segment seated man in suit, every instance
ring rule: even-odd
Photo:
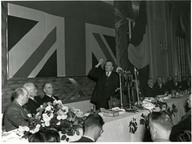
[[[178,81],[178,76],[174,76],[174,78],[173,82],[171,86],[171,90],[174,90],[179,91],[181,88],[181,82]]]
[[[157,79],[157,82],[154,86],[155,91],[157,95],[164,95],[166,92],[166,86],[163,84],[162,77],[159,76]]]
[[[172,76],[169,76],[167,79],[167,81],[165,85],[166,85],[166,89],[170,94],[171,92],[171,88],[173,83],[173,79]]]
[[[81,139],[76,142],[96,142],[98,138],[102,133],[103,132],[103,128],[104,122],[101,116],[97,114],[90,114],[86,119],[84,123],[84,134],[81,138]]]
[[[29,98],[28,102],[24,107],[32,114],[36,114],[37,112],[37,110],[40,106],[41,102],[41,98],[38,96],[37,95],[37,90],[34,84],[32,83],[25,83],[23,86],[24,88],[28,90],[29,94]]]
[[[51,102],[51,104],[54,100],[58,100],[59,98],[58,97],[53,95],[53,87],[51,83],[47,83],[43,85],[43,90],[45,94],[41,99],[42,103],[44,103]]]
[[[186,130],[191,132],[191,96],[190,94],[188,101],[187,99],[188,106],[190,109],[181,119],[179,123],[173,126],[170,137],[171,142],[172,141],[177,141],[177,138],[179,134],[185,131],[186,131]]]
[[[143,91],[144,96],[147,97],[155,97],[156,95],[156,94],[155,90],[153,86],[154,86],[153,79],[151,78],[149,79],[147,84],[148,84]]]
[[[151,138],[153,141],[154,142],[169,142],[169,138],[171,131],[172,125],[172,121],[169,115],[168,115],[164,112],[152,112],[149,116],[149,126],[150,130]]]
[[[181,86],[181,90],[183,91],[188,90],[190,86],[189,87],[188,81],[186,76],[184,76],[182,77]]]
[[[29,117],[26,115],[28,114],[22,106],[26,104],[28,101],[28,95],[29,95],[28,91],[24,88],[17,88],[15,91],[14,95],[14,99],[10,105],[6,108],[4,115],[4,122],[5,130],[8,131],[13,130],[19,127],[20,126],[28,126],[29,121]]]

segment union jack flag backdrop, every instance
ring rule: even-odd
[[[113,27],[114,17],[114,11],[113,6],[102,1],[92,2],[86,2],[44,1],[40,2],[30,1],[26,2],[8,2],[8,65],[9,67],[8,78],[27,77],[44,77],[67,76],[85,76],[92,67],[101,58],[106,59],[110,59],[116,62],[115,37],[115,31]]]

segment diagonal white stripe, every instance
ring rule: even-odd
[[[107,60],[107,59],[98,43],[95,38],[94,39],[93,33],[99,33],[101,35],[106,34],[104,35],[115,36],[115,29],[110,28],[102,26],[95,25],[87,23],[85,24],[86,30],[86,71],[87,75],[88,73],[92,67],[92,51],[98,60],[101,58],[105,60]],[[104,41],[104,42],[107,47],[106,41]],[[110,54],[113,54],[111,51],[110,50]],[[109,49],[109,45],[107,48]],[[112,55],[113,58],[114,55]],[[114,60],[116,61],[115,58]],[[103,37],[102,39],[104,39]]]
[[[116,64],[116,58],[113,53],[109,45],[106,40],[102,34],[100,34],[101,38],[103,41],[107,49],[114,61]]]
[[[37,76],[37,75],[43,67],[47,61],[57,48],[57,46],[55,43],[49,50],[43,58],[38,64],[35,68],[31,73],[29,76],[29,78],[32,78]]]
[[[64,33],[64,27],[63,29],[64,23],[64,18],[59,18],[61,19],[54,19],[59,22],[57,22],[57,27],[56,31],[57,35],[57,40],[54,44],[45,55],[43,58],[31,73],[29,76],[29,77],[33,78],[31,77],[36,77],[37,75],[43,67],[47,61],[56,49],[57,49],[57,76],[65,76],[65,57],[64,59],[65,52],[63,47],[64,45],[64,39],[63,41]]]
[[[33,53],[40,45],[47,36],[53,29],[55,27],[56,27],[57,33],[57,43],[56,41],[57,47],[57,53],[58,75],[64,76],[65,74],[65,60],[63,60],[64,55],[65,57],[64,40],[64,18],[48,14],[44,12],[20,6],[8,3],[8,10],[9,15],[23,18],[38,21],[38,23],[20,40],[9,52],[9,78],[11,78],[22,66]]]
[[[25,62],[39,46],[46,37],[47,35],[45,33],[44,27],[44,23],[42,22],[40,22],[32,29],[16,44],[9,52],[9,68],[10,74],[9,72],[9,77],[12,77],[22,66]]]
[[[29,8],[13,4],[9,3],[8,4],[8,15],[9,15],[13,16],[27,19],[31,20],[40,21],[42,20],[42,17],[44,17],[45,13],[41,11],[36,10]]]

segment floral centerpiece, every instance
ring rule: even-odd
[[[84,113],[78,109],[73,108],[69,108],[63,105],[61,101],[60,100],[56,100],[52,103],[45,103],[39,108],[39,112],[34,116],[36,117],[31,117],[31,120],[28,127],[19,127],[18,130],[18,134],[23,137],[27,139],[30,134],[33,134],[37,132],[41,129],[50,128],[55,128],[59,133],[61,137],[61,140],[70,141],[75,141],[79,139],[82,136],[83,132],[83,124],[86,117],[82,114]]]

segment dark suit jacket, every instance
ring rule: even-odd
[[[177,86],[174,82],[171,84],[171,90],[176,90],[177,91],[181,89],[181,82],[177,82]]]
[[[82,135],[81,139],[80,139],[77,141],[75,142],[95,142],[93,140],[83,136]]]
[[[116,72],[112,72],[110,76],[108,77],[107,78],[105,70],[102,69],[100,65],[98,68],[95,68],[95,67],[91,69],[88,75],[88,77],[96,81],[96,85],[91,99],[91,103],[95,104],[96,105],[96,109],[103,108],[109,109],[108,102],[109,98],[115,94],[115,91],[118,86],[119,82],[118,78],[118,74]]]
[[[155,84],[154,87],[156,94],[157,95],[161,95],[165,94],[166,90],[166,87],[163,83],[161,88],[160,85],[156,84]]]
[[[155,97],[156,95],[155,89],[150,87],[147,85],[143,91],[144,96],[147,97]]]
[[[40,103],[38,103],[35,99],[35,101],[30,98],[29,97],[28,103],[24,105],[24,109],[25,108],[32,114],[36,114],[37,113],[36,109],[40,107]]]
[[[177,138],[178,134],[179,134],[185,130],[187,130],[191,131],[191,110],[190,110],[186,113],[187,114],[182,117],[180,122],[172,127],[172,130],[170,136],[170,140],[173,141],[177,141]]]
[[[41,104],[45,103],[50,102],[52,103],[54,100],[54,99],[46,95],[44,95],[41,99],[42,103],[41,101]],[[52,96],[57,100],[58,100],[60,99],[56,96]]]
[[[187,81],[182,81],[181,84],[181,90],[184,90],[182,91],[189,89],[190,87]]]
[[[18,128],[20,126],[28,126],[28,121],[29,119],[27,115],[27,110],[26,112],[22,106],[21,106],[14,100],[7,108],[5,111],[4,116],[4,122],[5,130],[8,131]]]

